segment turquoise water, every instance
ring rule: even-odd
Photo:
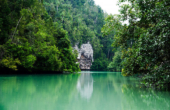
[[[117,72],[93,72],[88,71],[84,72],[81,72],[81,74],[62,74],[56,75],[52,74],[34,75],[22,75],[0,76],[0,110],[170,110],[170,92],[156,91],[142,88],[138,83],[137,79],[132,77],[125,77],[121,76],[121,73]]]

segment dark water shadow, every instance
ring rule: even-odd
[[[8,110],[6,109],[5,108],[1,103],[0,106],[0,110]]]

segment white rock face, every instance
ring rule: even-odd
[[[73,46],[74,49],[78,51],[78,57],[77,58],[80,64],[80,69],[90,69],[91,66],[93,61],[94,61],[93,58],[93,49],[90,43],[89,42],[86,44],[82,44],[80,50],[76,44],[74,48]]]

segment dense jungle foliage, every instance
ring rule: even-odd
[[[113,48],[111,45],[113,41],[113,37],[114,33],[110,35],[103,37],[101,31],[102,26],[103,28],[105,16],[107,16],[107,13],[104,13],[102,9],[98,6],[96,6],[94,0],[44,0],[44,5],[47,11],[53,20],[53,22],[58,22],[60,26],[61,26],[66,30],[67,30],[69,38],[72,44],[72,46],[75,46],[75,44],[79,44],[80,47],[82,43],[86,43],[89,41],[92,45],[94,52],[94,60],[93,64],[91,68],[93,70],[107,70],[107,66],[112,59],[112,58],[114,54]]]
[[[170,86],[170,49],[169,47],[170,43],[170,18],[169,20],[170,12],[170,1],[164,0],[128,0],[129,2],[128,4],[124,4],[125,0],[119,0],[119,5],[121,8],[121,15],[109,15],[106,19],[106,23],[103,28],[102,31],[104,35],[107,35],[116,29],[116,31],[114,38],[113,46],[116,48],[120,48],[121,62],[123,67],[122,72],[123,76],[128,76],[138,74],[142,79],[142,83],[148,87],[152,87],[160,89],[164,89]],[[130,21],[128,25],[123,25],[122,22],[126,20]],[[111,62],[114,64],[116,61]]]
[[[58,23],[53,21],[53,19],[47,12],[44,7],[42,3],[44,1],[32,0],[0,0],[0,65],[1,73],[3,70],[8,71],[6,70],[33,71],[68,71],[70,72],[75,71],[79,71],[79,65],[75,63],[76,61],[76,54],[73,54],[70,41],[68,37],[68,32],[61,27]]]
[[[79,69],[78,64],[75,64],[76,60],[76,54],[72,53],[72,47],[76,44],[80,45],[89,41],[92,45],[94,52],[94,59],[93,66],[90,68],[93,70],[107,70],[108,65],[111,61],[114,54],[113,48],[111,45],[113,41],[112,35],[113,37],[114,33],[107,36],[103,37],[101,33],[101,28],[103,27],[104,23],[105,16],[107,16],[99,6],[96,6],[94,0],[29,0],[25,1],[21,0],[0,0],[0,64],[0,68],[5,70],[34,71],[78,71]]]

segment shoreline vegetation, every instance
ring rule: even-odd
[[[79,65],[75,63],[77,61],[76,57],[77,55],[72,52],[71,43],[68,37],[67,31],[62,28],[57,22],[53,22],[53,20],[46,10],[42,3],[37,0],[17,1],[16,2],[12,1],[2,0],[0,10],[1,10],[0,17],[0,32],[1,30],[0,39],[0,51],[1,49],[0,58],[0,70],[10,69],[6,71],[18,71],[16,70],[28,72],[35,71],[67,71],[71,72],[75,71],[79,71]]]
[[[105,36],[115,31],[113,46],[120,49],[117,51],[121,53],[122,76],[132,76],[137,75],[141,76],[141,83],[147,87],[164,90],[170,89],[170,47],[169,49],[170,41],[170,31],[169,33],[170,27],[170,21],[168,16],[170,16],[170,12],[168,11],[170,8],[170,1],[164,1],[154,0],[150,1],[136,0],[138,1],[130,0],[128,2],[128,4],[124,4],[125,0],[119,0],[120,11],[121,15],[109,15],[105,20],[106,23],[103,28],[102,31]],[[122,24],[122,22],[128,20],[128,24]]]
[[[62,71],[69,72],[80,71],[78,64],[74,64],[77,62],[77,52],[72,52],[72,47],[76,44],[80,45],[89,41],[92,46],[94,50],[94,55],[93,70],[107,70],[107,66],[111,61],[114,54],[111,47],[112,39],[112,35],[107,36],[103,37],[101,31],[104,24],[104,19],[107,14],[108,13],[104,13],[100,6],[97,6],[93,0],[54,0],[29,0],[25,1],[15,0],[2,0],[0,3],[0,65],[0,69],[6,68],[10,69],[14,71],[20,70],[25,71]]]
[[[128,4],[124,4],[127,0],[119,0],[118,4],[120,8],[120,15],[109,15],[102,10],[100,6],[95,5],[94,0],[18,0],[1,0],[0,3],[0,70],[6,72],[14,72],[12,73],[23,72],[27,73],[36,72],[47,72],[58,73],[62,72],[69,73],[80,71],[79,64],[76,64],[77,60],[77,51],[73,51],[72,48],[76,44],[80,46],[85,43],[90,42],[94,51],[94,62],[92,63],[91,70],[100,71],[121,71],[123,76],[132,76],[139,75],[141,79],[141,82],[144,86],[163,90],[170,89],[170,47],[169,49],[170,41],[170,22],[169,18],[170,14],[170,2],[154,0],[150,1],[136,0],[138,1],[128,0]],[[128,20],[128,24],[123,24],[123,22],[127,20]]]

